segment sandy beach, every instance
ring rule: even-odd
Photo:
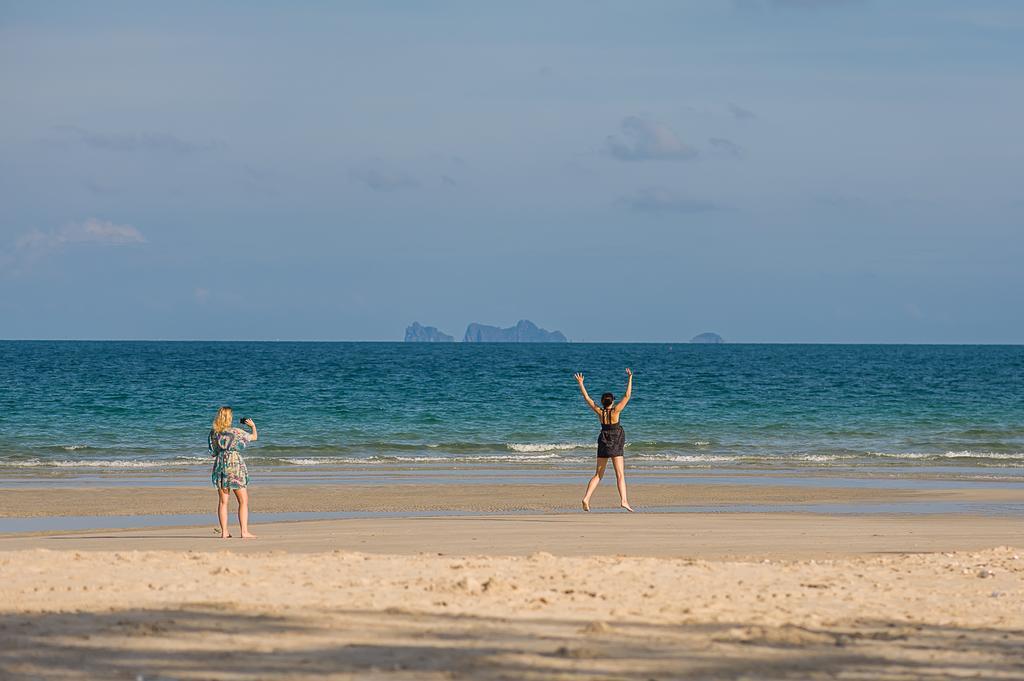
[[[1024,268],[1023,1],[719,0],[715,2],[100,2],[0,0],[0,73],[4,116],[0,150],[0,681],[1024,681]]]
[[[260,524],[258,540],[217,539],[210,524],[181,527],[10,534],[0,537],[0,678],[21,679],[461,679],[1021,678],[1024,674],[1024,521],[1019,515],[728,513],[729,504],[971,500],[1014,501],[1013,489],[907,490],[711,485],[685,489],[688,504],[723,504],[723,512],[599,513],[562,512],[568,485],[522,485],[498,494],[487,486],[440,486],[415,491],[422,508],[462,509],[479,515],[368,518]],[[5,490],[0,496],[7,518],[53,510],[49,494],[60,492],[76,513],[150,512],[187,513],[210,506],[207,490],[167,488],[145,491],[85,488],[70,490]],[[324,508],[331,502],[368,510],[410,503],[412,489],[326,487],[319,491],[266,487],[253,496],[271,510]],[[680,492],[678,486],[643,485],[636,491],[649,499]],[[606,509],[613,506],[614,492],[606,486],[595,500]]]
[[[323,553],[196,551],[21,551],[0,553],[4,578],[0,593],[4,608],[0,665],[3,678],[131,679],[394,678],[438,679],[813,678],[1021,678],[1024,617],[1021,606],[1024,566],[1018,549],[999,548],[978,552],[868,556],[835,560],[725,561],[614,556],[567,557],[539,551],[526,556],[386,555],[341,550]]]

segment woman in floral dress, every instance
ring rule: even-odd
[[[230,538],[228,527],[228,509],[230,494],[233,491],[238,501],[238,515],[241,538],[254,538],[248,529],[248,474],[245,462],[240,452],[249,443],[258,439],[257,428],[251,419],[243,419],[242,423],[250,428],[251,432],[232,426],[233,414],[231,407],[220,407],[212,425],[208,440],[209,451],[214,458],[211,480],[218,492],[218,516],[222,539]]]

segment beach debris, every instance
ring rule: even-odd
[[[475,578],[469,575],[466,575],[456,582],[455,586],[459,589],[472,593],[478,593],[483,591],[483,585]]]
[[[601,655],[600,651],[592,648],[585,647],[577,647],[561,646],[552,653],[556,656],[578,659],[585,658],[595,658]]]
[[[842,646],[846,642],[841,636],[828,632],[811,630],[806,628],[793,625],[784,625],[778,627],[758,626],[734,628],[728,631],[726,636],[715,640],[726,642],[733,642],[745,644],[772,647],[794,647],[812,645],[821,645]]]
[[[597,620],[589,623],[587,625],[580,629],[580,633],[587,634],[605,634],[609,633],[613,630],[606,622]]]
[[[981,568],[983,569],[978,570],[977,575],[978,578],[990,578],[995,576],[995,572],[992,571],[986,568]]]

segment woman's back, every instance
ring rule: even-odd
[[[620,411],[616,409],[615,404],[607,407],[602,407],[598,416],[601,423],[602,427],[614,426],[619,424]]]
[[[216,455],[222,452],[233,451],[237,451],[244,448],[250,442],[250,434],[241,429],[232,427],[224,430],[218,431],[211,430],[209,436],[209,447],[212,454]]]

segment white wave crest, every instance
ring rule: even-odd
[[[453,464],[464,463],[517,463],[559,459],[565,458],[556,453],[532,455],[526,458],[512,455],[491,455],[439,457],[393,456],[370,457],[369,461],[412,463],[449,463]]]
[[[474,462],[482,462],[484,463],[493,461],[515,463],[532,462],[546,460],[564,460],[567,458],[557,453],[542,453],[534,454],[525,458],[520,456],[508,455],[477,456],[469,457],[459,460]]]
[[[88,445],[82,444],[75,444],[73,445],[61,446],[61,449],[68,451],[74,451],[88,448]]]
[[[721,462],[736,462],[734,457],[723,456],[685,455],[675,455],[669,456],[664,460],[675,462],[684,463],[698,463]]]
[[[426,456],[422,457],[412,456],[400,456],[383,455],[379,456],[371,456],[365,461],[378,462],[403,462],[424,462],[428,463],[437,462],[455,462],[459,460],[448,457],[436,457]]]
[[[817,463],[826,463],[841,460],[855,458],[853,455],[829,454],[805,454],[801,455],[797,455],[792,458],[798,461]]]
[[[506,447],[512,451],[524,453],[542,452],[561,451],[594,447],[592,443],[507,443]]]
[[[198,462],[205,461],[205,458],[197,457],[193,458],[182,458],[171,460],[148,461],[132,460],[66,460],[42,461],[38,459],[10,462],[2,462],[2,466],[33,468],[40,467],[45,468],[49,467],[56,468],[103,468],[120,469],[163,468],[181,466],[195,466]]]
[[[295,458],[289,458],[273,459],[278,462],[301,466],[312,466],[333,463],[340,463],[341,461],[336,458],[309,458],[297,457]]]
[[[1024,452],[1007,453],[987,452],[976,452],[968,450],[961,451],[948,451],[944,453],[900,452],[867,452],[871,456],[900,459],[942,459],[971,458],[1001,460],[1024,461]]]

